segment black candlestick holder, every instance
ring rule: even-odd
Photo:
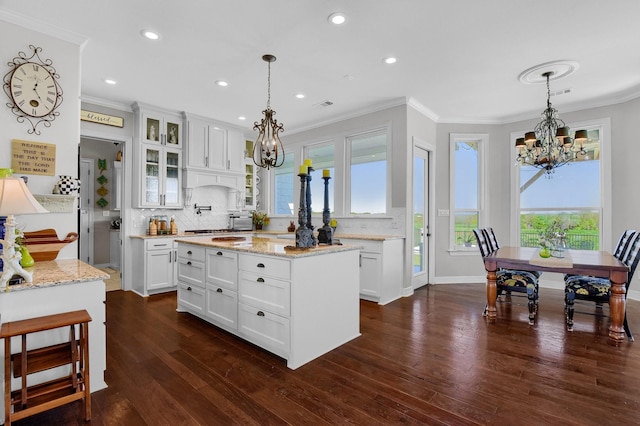
[[[318,242],[316,238],[313,233],[314,227],[312,224],[312,212],[311,183],[312,177],[311,173],[315,170],[310,166],[308,168],[308,172],[306,176],[306,199],[307,221],[307,228],[311,230],[312,234],[312,245],[316,246]]]
[[[314,246],[314,238],[312,229],[308,229],[307,204],[306,196],[307,180],[307,174],[302,173],[298,175],[300,178],[300,205],[298,215],[298,221],[299,225],[295,232],[296,236],[296,247],[301,247],[305,248]]]
[[[323,176],[324,184],[324,203],[323,214],[322,218],[324,226],[318,229],[318,242],[323,244],[333,245],[333,228],[329,224],[331,219],[330,214],[328,194],[328,183],[331,178]]]

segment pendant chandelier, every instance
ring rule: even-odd
[[[578,159],[578,155],[585,156],[584,143],[587,139],[587,130],[579,130],[575,132],[574,138],[570,138],[570,130],[558,116],[558,111],[552,107],[550,100],[550,93],[549,81],[554,72],[548,71],[541,75],[546,78],[547,90],[547,107],[542,114],[542,119],[531,132],[527,132],[524,137],[517,138],[515,146],[518,151],[516,159],[516,165],[529,165],[544,170],[548,178],[557,168]]]
[[[284,148],[278,134],[284,130],[283,125],[273,118],[276,113],[270,106],[270,65],[277,59],[274,55],[266,54],[261,57],[268,65],[268,92],[267,105],[266,109],[262,112],[264,116],[260,122],[254,122],[253,130],[257,130],[259,133],[253,148],[253,161],[257,166],[268,169],[272,167],[279,167],[283,164],[285,157]]]

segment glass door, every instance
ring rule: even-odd
[[[429,174],[428,169],[429,152],[416,146],[413,163],[413,197],[412,252],[412,284],[414,289],[427,284],[428,280],[427,265],[429,227],[428,224],[428,178]]]
[[[144,204],[146,205],[160,205],[160,199],[160,152],[158,149],[148,148],[144,148],[145,150],[144,154],[145,162],[145,173]]]
[[[181,163],[180,158],[180,152],[167,150],[165,153],[165,173],[164,194],[163,205],[170,206],[179,204],[180,200],[180,167]]]

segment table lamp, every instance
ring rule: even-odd
[[[0,289],[3,285],[8,290],[8,284],[11,278],[15,275],[22,276],[28,283],[32,282],[32,274],[22,268],[20,264],[21,256],[20,250],[16,251],[16,245],[15,241],[16,235],[15,231],[16,225],[14,215],[42,213],[49,212],[39,204],[30,192],[23,179],[11,177],[6,169],[2,169],[0,181],[0,216],[6,216],[4,239],[0,241],[3,246],[2,258],[4,263],[4,269],[0,278]]]

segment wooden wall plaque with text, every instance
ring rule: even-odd
[[[55,175],[56,145],[52,144],[14,139],[12,142],[12,156],[11,167],[15,173],[19,173],[51,176]]]

